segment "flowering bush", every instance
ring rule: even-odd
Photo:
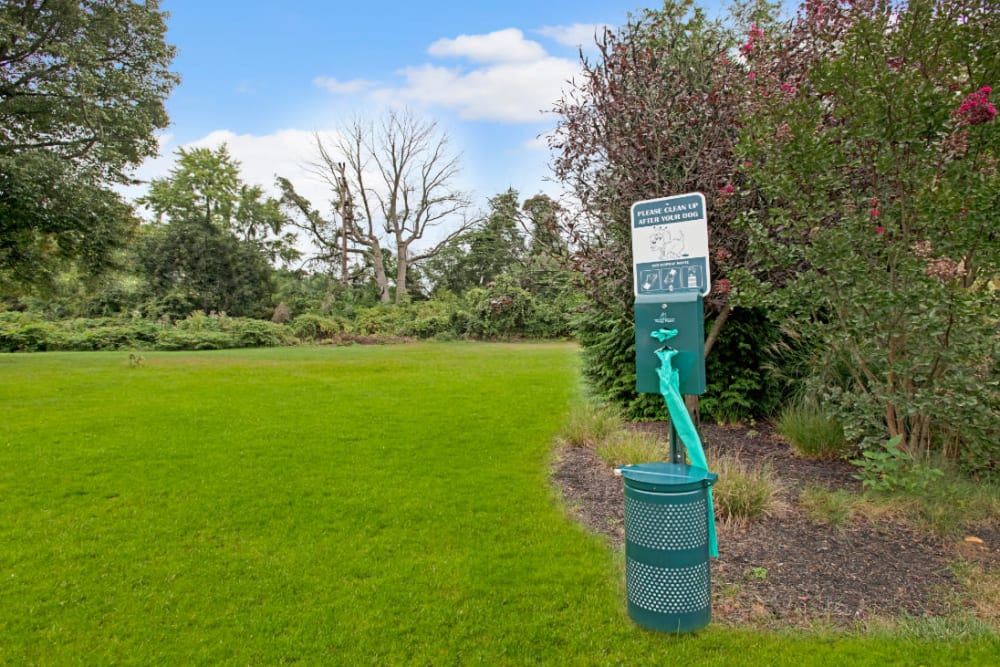
[[[1000,39],[995,8],[978,0],[892,2],[871,0],[847,2],[808,0],[789,27],[751,34],[752,49],[746,50],[746,68],[755,73],[753,110],[747,117],[740,149],[748,177],[765,204],[743,218],[753,254],[771,273],[748,272],[733,283],[759,295],[774,314],[800,333],[803,348],[812,352],[812,387],[838,415],[850,436],[878,450],[894,437],[903,451],[919,460],[935,450],[957,457],[972,470],[986,472],[1000,469],[1000,397],[998,393],[998,311],[995,286],[1000,267],[1000,230],[996,217],[1000,199],[1000,137],[987,77],[996,76]]]

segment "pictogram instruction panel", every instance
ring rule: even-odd
[[[710,289],[707,216],[704,196],[700,193],[689,193],[658,199],[646,200],[634,203],[631,208],[634,290],[635,296],[684,293],[699,293],[706,297]]]

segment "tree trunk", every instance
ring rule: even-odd
[[[373,237],[371,245],[372,255],[372,262],[376,283],[379,289],[379,298],[381,303],[389,303],[390,299],[389,290],[389,283],[386,272],[380,244],[377,238]]]
[[[408,298],[407,278],[408,272],[408,243],[397,243],[397,268],[396,285],[395,304],[407,303]]]

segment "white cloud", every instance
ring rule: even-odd
[[[340,95],[350,95],[363,92],[377,86],[376,82],[363,79],[355,79],[350,81],[342,82],[330,77],[318,76],[313,80],[313,84],[332,93]]]
[[[538,29],[536,32],[563,45],[587,50],[595,48],[595,36],[600,37],[606,28],[611,28],[605,24],[591,24],[575,23],[567,26],[548,26]]]
[[[428,49],[429,54],[436,57],[461,57],[477,62],[527,62],[539,60],[547,57],[544,48],[536,42],[525,39],[521,29],[510,28],[481,35],[461,35],[453,39],[446,38],[435,41]]]
[[[432,106],[440,106],[454,110],[465,120],[488,120],[504,122],[539,122],[557,99],[564,83],[577,73],[578,66],[569,60],[552,57],[545,57],[531,62],[500,64],[468,71],[431,65],[407,68],[401,71],[406,80],[406,86],[400,89],[378,91],[377,98],[383,101],[398,100]]]
[[[388,106],[410,105],[451,110],[464,120],[516,123],[536,123],[544,120],[569,80],[580,72],[577,60],[550,56],[539,43],[525,38],[521,30],[511,28],[480,35],[464,35],[434,41],[427,50],[434,58],[457,58],[468,62],[446,67],[432,62],[403,68],[397,72],[404,79],[400,86],[381,86],[366,80],[343,82],[327,77],[316,77],[314,84],[336,94],[367,93],[368,100]],[[554,35],[565,36],[576,30],[581,34],[592,27],[578,25],[563,29],[545,28]]]

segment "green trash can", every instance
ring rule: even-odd
[[[709,624],[711,613],[711,585],[709,561],[708,490],[718,476],[688,465],[656,462],[619,467],[624,483],[626,558],[626,584],[629,616],[640,626],[659,631],[681,633],[697,630]]]

